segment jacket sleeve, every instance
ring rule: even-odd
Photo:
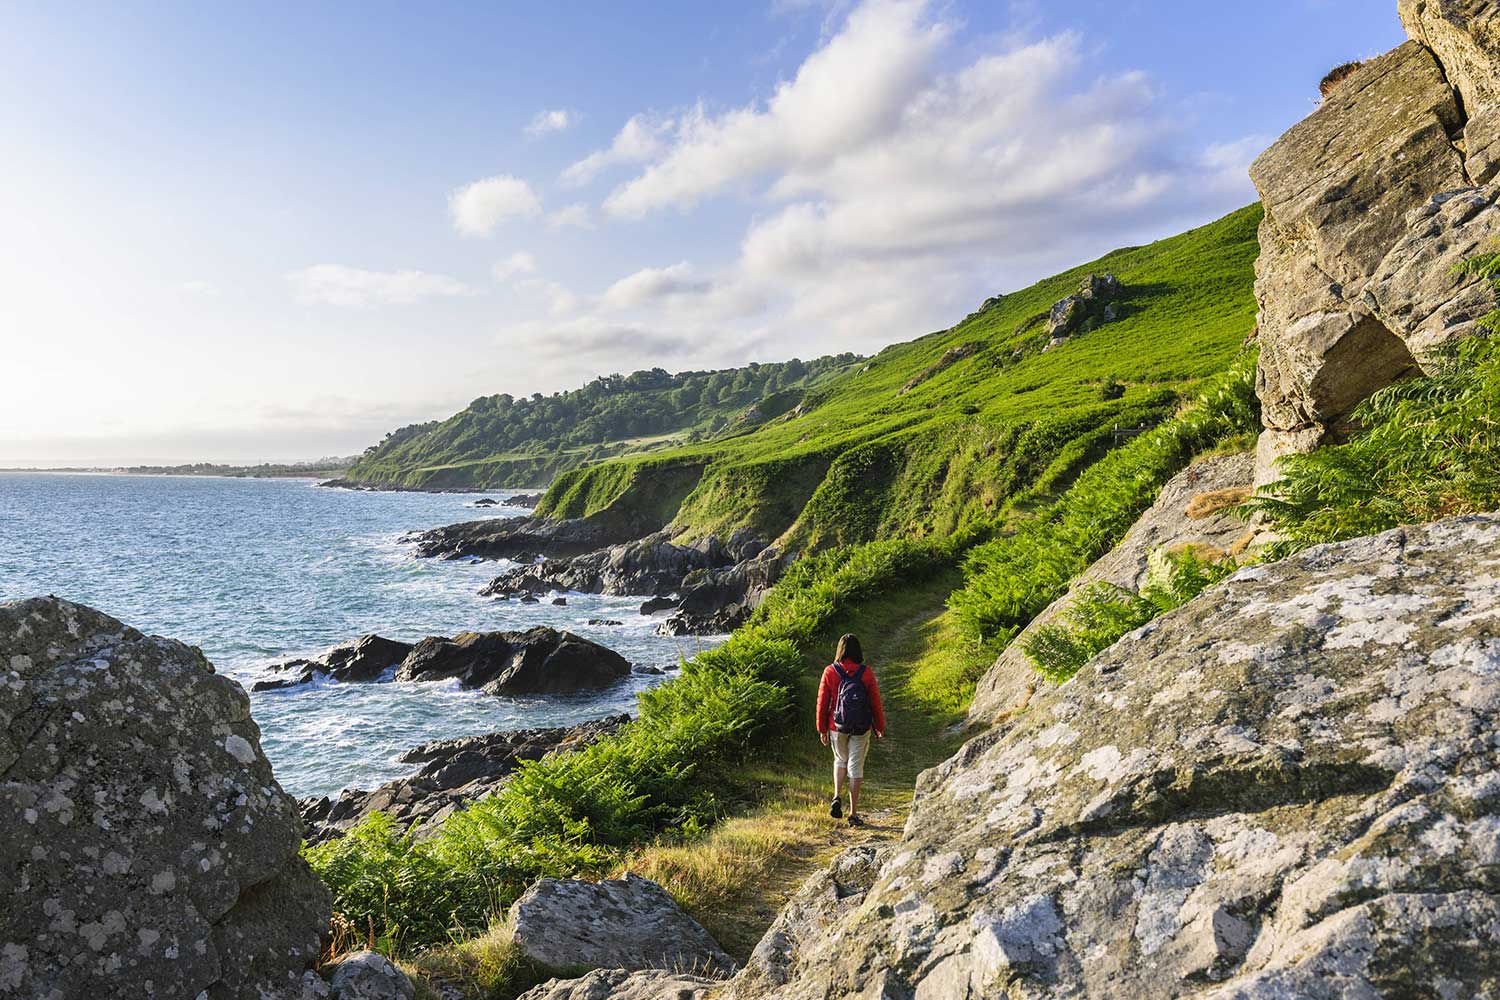
[[[825,667],[820,682],[817,701],[815,724],[818,733],[825,733],[830,731],[832,710],[831,701],[831,691],[829,681],[829,670]]]
[[[869,694],[873,716],[874,730],[883,733],[886,727],[886,722],[877,680],[873,672],[867,669],[865,675],[866,686]]]

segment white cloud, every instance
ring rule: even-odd
[[[578,202],[568,205],[551,213],[547,218],[547,226],[552,229],[575,228],[588,230],[594,228],[593,214],[586,203]]]
[[[219,294],[219,288],[211,282],[200,280],[190,280],[179,282],[175,287],[176,291],[184,296],[199,297],[213,297]]]
[[[675,296],[697,294],[709,291],[709,282],[694,277],[690,264],[682,262],[675,265],[661,268],[644,268],[615,282],[605,291],[602,305],[615,310],[635,308]]]
[[[535,137],[563,131],[570,127],[576,120],[576,115],[564,108],[539,111],[525,128],[526,134]]]
[[[634,116],[626,122],[607,149],[595,152],[565,169],[559,177],[563,184],[570,186],[581,186],[588,183],[608,167],[619,165],[633,165],[649,161],[663,149],[662,137],[673,125],[670,119],[658,118],[643,114]]]
[[[462,282],[448,276],[412,270],[381,272],[323,263],[285,275],[301,301],[358,308],[376,305],[407,305],[429,299],[471,296],[478,293]]]
[[[474,182],[452,192],[449,198],[449,209],[456,229],[464,235],[483,236],[491,234],[506,219],[535,217],[542,212],[541,200],[528,183],[511,175],[499,175]]]
[[[492,274],[497,281],[503,282],[515,277],[534,273],[538,267],[535,256],[528,252],[521,251],[514,253],[507,258],[492,265]]]

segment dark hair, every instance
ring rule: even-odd
[[[856,663],[863,663],[863,654],[859,639],[853,634],[845,634],[838,641],[835,657],[836,661],[850,660]]]

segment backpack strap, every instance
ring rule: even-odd
[[[842,680],[847,681],[853,679],[853,677],[844,671],[839,663],[831,664]],[[856,674],[852,676],[858,676],[858,674]]]
[[[865,664],[859,664],[858,668],[848,679],[860,679],[866,670]]]

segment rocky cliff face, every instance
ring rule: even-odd
[[[0,996],[37,998],[178,997],[229,1000],[300,996],[329,921],[330,895],[297,853],[302,831],[296,804],[274,780],[242,687],[215,672],[199,650],[171,640],[146,636],[95,610],[53,597],[0,604],[0,875]]]
[[[1350,412],[1367,395],[1419,369],[1434,349],[1475,333],[1475,321],[1495,304],[1488,282],[1452,273],[1452,265],[1488,245],[1500,229],[1493,179],[1500,165],[1500,55],[1493,4],[1476,0],[1402,0],[1400,14],[1413,40],[1353,71],[1315,112],[1290,130],[1255,161],[1250,171],[1266,209],[1260,232],[1261,255],[1256,267],[1261,355],[1258,379],[1265,429],[1258,448],[1257,483],[1274,480],[1274,461],[1285,453],[1304,452],[1348,432]]]
[[[882,854],[847,856],[795,898],[729,991],[729,997],[923,999],[997,997],[1255,997],[1494,996],[1500,986],[1500,632],[1500,516],[1464,518],[1313,549],[1284,562],[1247,569],[1100,654],[1067,685],[1038,691],[1025,712],[968,743],[955,757],[923,775],[905,834]]]

